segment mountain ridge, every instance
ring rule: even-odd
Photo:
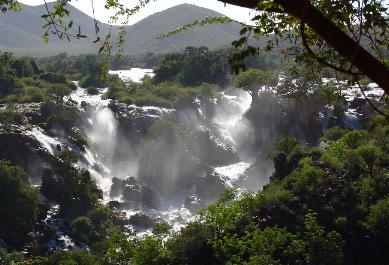
[[[124,54],[144,54],[149,52],[158,53],[164,53],[181,50],[188,46],[206,46],[212,49],[215,48],[228,47],[232,41],[238,38],[240,25],[238,23],[222,24],[214,24],[193,28],[162,40],[157,39],[159,35],[175,29],[180,26],[186,24],[209,17],[221,16],[221,14],[208,9],[189,4],[181,4],[153,14],[143,19],[132,25],[126,27],[127,34],[125,39]],[[50,40],[48,44],[43,44],[42,37],[44,30],[42,27],[46,22],[40,16],[45,13],[45,5],[35,6],[23,5],[23,11],[19,13],[11,12],[0,15],[0,50],[12,52],[22,55],[41,56],[54,55],[63,52],[73,55],[88,53],[92,51],[98,51],[98,44],[93,44],[94,30],[94,19],[73,6],[69,5],[70,16],[67,20],[73,20],[75,30],[79,25],[83,33],[91,38],[88,39],[73,39],[70,43],[64,40],[59,40],[56,36],[50,35]],[[100,26],[102,35],[107,32],[110,26],[100,22]],[[112,31],[115,36],[119,26],[113,26]]]

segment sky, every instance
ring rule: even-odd
[[[146,17],[154,13],[162,11],[173,6],[185,3],[192,4],[211,9],[230,17],[233,19],[243,22],[249,21],[249,18],[255,15],[253,10],[238,7],[230,5],[225,5],[217,0],[158,0],[155,2],[151,3],[137,14],[132,17],[129,24],[133,24]],[[107,11],[104,7],[105,0],[94,0],[94,4],[96,16],[99,21],[107,23],[113,12]],[[72,0],[71,4],[86,13],[92,16],[91,0]],[[44,4],[44,0],[19,0],[19,2],[30,5],[37,5]],[[132,3],[132,6],[139,1],[134,0],[123,0],[122,3]]]

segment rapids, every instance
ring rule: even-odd
[[[124,202],[122,197],[112,197],[110,193],[113,178],[123,179],[129,176],[138,176],[139,154],[136,153],[130,140],[119,132],[119,121],[114,112],[109,107],[110,101],[102,99],[102,95],[106,92],[107,88],[101,88],[98,95],[90,95],[75,82],[77,89],[68,97],[63,100],[77,104],[81,112],[83,123],[81,130],[88,138],[88,147],[82,151],[63,138],[46,134],[42,129],[35,127],[30,133],[52,154],[57,154],[59,145],[66,146],[79,155],[78,167],[88,169],[103,192],[105,204],[112,200]],[[241,160],[228,165],[215,166],[213,170],[224,182],[226,187],[232,187],[239,188],[239,180],[244,176],[246,171],[255,160],[255,157],[245,151],[241,140],[253,134],[252,129],[248,122],[244,120],[243,115],[251,103],[251,97],[247,92],[237,91],[230,94],[221,93],[220,97],[214,99],[214,114],[209,118],[204,109],[204,104],[198,99],[194,100],[197,107],[197,115],[190,112],[178,112],[181,122],[192,123],[200,131],[213,131],[210,137],[219,145],[225,148],[228,146],[237,152]],[[126,204],[125,212],[128,218],[136,214],[142,213],[154,219],[162,219],[172,225],[176,231],[195,216],[185,206],[185,200],[195,191],[191,188],[188,189],[180,191],[170,199],[161,199],[161,205],[158,210],[150,208],[144,205]],[[142,107],[131,105],[132,111],[139,111],[147,117],[155,119],[162,119],[167,115],[178,110],[149,106]],[[130,69],[132,70],[111,71],[112,74],[117,74],[124,80],[131,80],[139,83],[145,75],[152,75],[152,70],[146,69]],[[150,228],[136,228],[136,235],[143,235],[151,232]],[[120,159],[116,158],[120,152]]]

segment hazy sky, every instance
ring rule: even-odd
[[[152,14],[182,3],[187,3],[212,9],[223,14],[240,21],[248,21],[250,17],[254,17],[254,11],[230,5],[226,5],[226,6],[222,3],[215,0],[159,0],[150,4],[139,12],[140,13],[135,15],[130,19],[130,24],[136,23],[138,21]],[[97,19],[103,22],[108,22],[109,18],[112,13],[104,9],[104,4],[105,0],[94,0],[95,10]],[[72,0],[72,4],[84,12],[90,15],[92,14],[91,1],[89,0]],[[37,5],[42,4],[45,2],[42,0],[20,0],[18,1],[30,5]],[[131,0],[123,0],[122,3],[129,3],[129,5],[137,3],[139,1]]]

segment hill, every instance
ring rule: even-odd
[[[210,48],[216,48],[230,45],[231,41],[238,38],[240,25],[231,23],[222,25],[220,24],[209,25],[198,28],[191,29],[185,32],[177,34],[164,40],[157,39],[160,34],[174,29],[184,24],[189,23],[197,19],[201,19],[208,17],[220,16],[220,14],[211,10],[187,4],[182,4],[152,15],[127,28],[125,51],[126,54],[143,54],[148,52],[161,53],[180,50],[188,46],[206,46]],[[64,40],[60,40],[52,35],[48,44],[44,44],[41,38],[44,32],[42,26],[46,23],[40,16],[45,13],[45,6],[32,6],[24,5],[23,11],[18,13],[10,12],[0,15],[0,50],[14,52],[18,54],[37,56],[52,55],[64,52],[75,55],[85,53],[91,53],[91,51],[98,51],[97,45],[93,44],[94,28],[93,19],[89,16],[72,6],[69,6],[70,14],[68,20],[74,20],[74,28],[81,27],[83,34],[92,37],[88,39],[72,40],[70,43]],[[109,26],[102,23],[100,27],[102,33],[107,32]],[[117,27],[113,27],[113,31],[117,32]]]
[[[188,46],[206,46],[210,48],[216,48],[230,45],[232,41],[239,37],[239,33],[240,25],[236,23],[224,24],[213,24],[200,27],[196,27],[187,31],[182,32],[163,40],[158,39],[159,35],[175,29],[182,25],[207,17],[221,16],[221,14],[211,10],[188,4],[182,4],[152,15],[137,23],[127,29],[126,47],[125,51],[128,53],[143,53],[145,50],[149,52],[160,53],[176,50],[180,50]]]

